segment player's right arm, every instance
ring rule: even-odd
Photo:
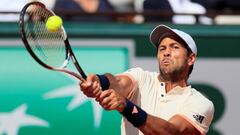
[[[133,87],[133,83],[131,79],[128,76],[124,75],[119,75],[115,76],[109,73],[107,73],[103,75],[109,82],[109,89],[113,89],[115,90],[122,95],[122,96],[127,97],[129,93],[132,89]],[[91,74],[87,77],[86,81],[80,83],[80,88],[86,96],[91,97],[98,97],[101,93],[101,88],[103,87],[100,80],[102,78],[95,74]]]

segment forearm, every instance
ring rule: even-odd
[[[146,135],[181,135],[181,134],[177,128],[172,124],[171,123],[160,118],[149,115],[148,114],[146,122],[141,126],[139,128],[140,131]]]
[[[187,122],[184,122],[184,120],[178,117],[173,117],[168,121],[164,120],[164,119],[153,116],[148,114],[142,109],[141,108],[130,101],[126,99],[122,99],[126,102],[122,102],[124,107],[121,112],[121,108],[116,110],[120,110],[120,112],[128,121],[145,134],[155,135],[194,135],[191,133],[196,133],[194,129],[193,131],[193,128],[188,128],[191,127]]]
[[[140,130],[145,134],[150,135],[180,135],[178,130],[174,125],[169,122],[157,117],[150,115],[138,106],[133,103],[127,99],[124,99],[125,103],[123,102],[124,107],[122,111],[120,109],[120,113],[134,126]]]

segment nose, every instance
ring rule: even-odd
[[[164,55],[165,57],[169,57],[171,54],[171,50],[168,48],[166,48],[165,52],[164,50]]]

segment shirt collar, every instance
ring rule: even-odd
[[[184,87],[177,86],[170,90],[167,94],[168,95],[179,95],[190,92],[191,88],[191,85]],[[162,83],[164,84],[165,87],[165,83],[163,82],[159,82]]]

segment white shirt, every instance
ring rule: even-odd
[[[214,108],[213,103],[196,90],[190,86],[182,88],[183,87],[178,86],[174,88],[167,93],[165,89],[165,82],[159,82],[158,77],[159,74],[155,72],[151,72],[145,71],[140,68],[134,68],[127,71],[122,74],[128,76],[132,79],[134,86],[128,97],[133,102],[144,110],[149,114],[163,119],[167,121],[175,115],[179,115],[183,118],[190,122],[194,127],[200,131],[202,135],[206,134],[212,121],[214,112]],[[124,118],[122,120],[121,131],[122,135],[144,135],[141,131],[136,128]]]

